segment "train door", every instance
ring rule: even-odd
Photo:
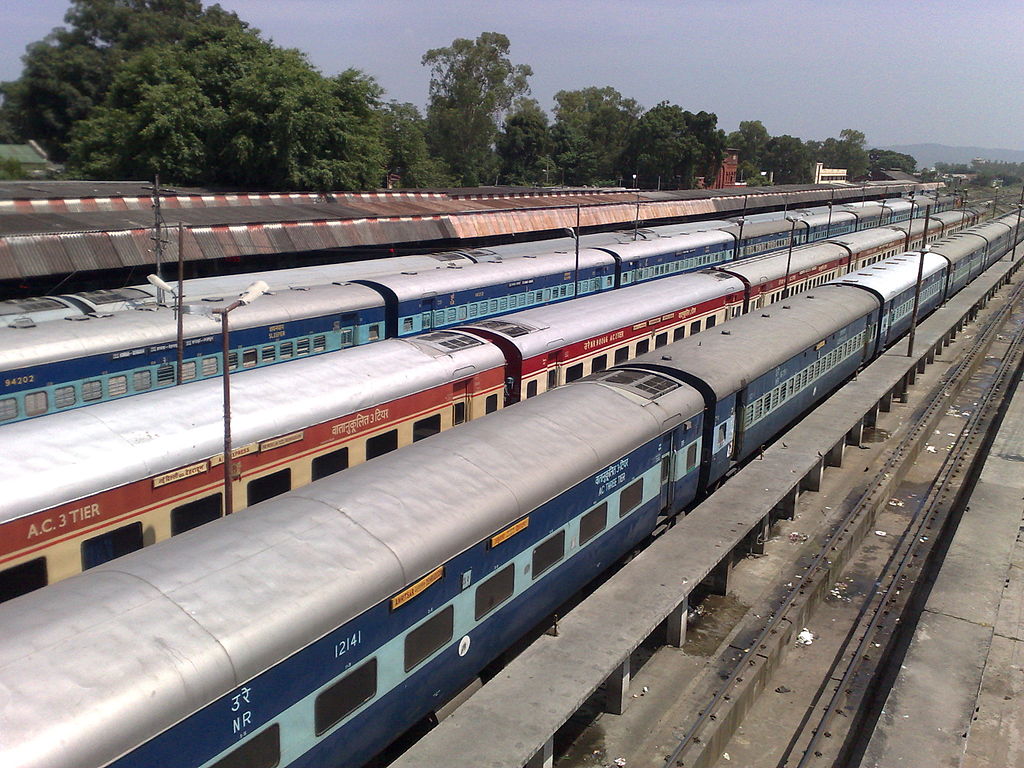
[[[465,380],[453,384],[452,393],[452,425],[456,426],[465,422],[474,416],[470,412],[470,403],[469,380]]]
[[[678,436],[676,429],[664,436],[662,440],[661,452],[659,503],[659,509],[663,511],[671,511],[675,472],[674,465],[676,458],[675,444]]]

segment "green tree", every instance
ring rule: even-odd
[[[26,179],[27,175],[19,162],[11,157],[4,159],[0,159],[0,180],[19,180]]]
[[[430,155],[426,139],[426,122],[414,104],[392,101],[382,107],[381,116],[383,127],[382,137],[387,155],[386,168],[401,177],[400,187],[433,187],[450,186],[452,182],[442,163]]]
[[[693,187],[697,176],[713,179],[722,161],[726,136],[717,127],[717,118],[713,113],[701,112],[694,114],[666,101],[650,109],[640,118],[624,157],[623,171],[628,175],[638,173],[638,183],[652,184],[659,177],[663,186],[677,185],[686,188]]]
[[[86,175],[103,178],[148,178],[158,171],[172,183],[228,184],[255,187],[318,189],[376,187],[383,179],[385,154],[380,138],[379,85],[354,69],[332,78],[322,77],[298,51],[277,48],[249,30],[208,27],[196,30],[177,44],[153,46],[121,67],[103,105],[73,127],[70,161]]]
[[[558,91],[555,95],[554,123],[552,131],[555,145],[555,160],[573,184],[609,182],[615,178],[621,157],[643,111],[641,106],[635,100],[625,97],[613,87],[588,87],[583,89]]]
[[[506,35],[486,31],[474,40],[459,38],[447,47],[428,50],[422,58],[422,64],[430,69],[429,103],[427,112],[428,142],[435,155],[443,159],[456,177],[465,185],[475,185],[494,178],[497,162],[493,147],[500,121],[516,99],[529,92],[528,79],[533,73],[529,65],[513,65],[509,56],[510,44]]]
[[[741,121],[738,130],[729,134],[727,138],[727,147],[739,150],[740,161],[748,163],[757,168],[761,166],[765,149],[770,137],[768,132],[761,121]]]
[[[18,80],[0,84],[3,101],[0,113],[22,139],[37,139],[54,159],[62,162],[67,156],[67,144],[72,125],[87,116],[104,98],[121,64],[152,45],[178,42],[199,25],[243,29],[247,26],[235,16],[216,5],[204,10],[200,0],[71,0],[71,6],[65,16],[67,26],[54,29],[46,38],[30,45],[23,57],[24,69]]]
[[[741,160],[737,170],[737,180],[745,182],[749,186],[764,186],[770,184],[767,174],[763,175],[757,166],[749,162]]]
[[[551,163],[549,156],[550,139],[547,116],[535,100],[523,98],[518,100],[513,111],[507,116],[501,133],[497,136],[496,147],[501,163],[501,175],[505,183],[531,185],[541,182],[548,183]]]
[[[817,159],[827,167],[847,169],[847,176],[851,179],[866,174],[869,166],[868,152],[865,148],[866,137],[864,133],[853,129],[845,129],[840,132],[839,138],[829,138],[822,142],[820,149],[817,153]]]
[[[888,150],[872,149],[868,152],[869,164],[869,171],[873,173],[878,171],[892,169],[902,170],[907,173],[915,173],[917,164],[915,158],[911,155]]]
[[[774,173],[774,180],[776,184],[804,184],[809,182],[812,177],[811,168],[812,156],[804,144],[799,138],[788,135],[782,135],[771,138],[766,145],[763,158],[763,169]]]

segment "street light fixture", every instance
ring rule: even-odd
[[[231,514],[233,510],[231,443],[229,340],[229,313],[241,306],[250,304],[269,290],[267,283],[261,280],[252,283],[244,293],[235,301],[223,308],[213,310],[214,314],[220,315],[222,328],[223,407],[224,431],[224,452],[223,456],[224,474],[225,514]]]
[[[580,247],[579,243],[580,229],[581,206],[577,203],[576,208],[576,224],[575,228],[564,228],[565,232],[574,239],[575,253],[574,286],[573,297],[576,298],[579,294],[579,251]]]

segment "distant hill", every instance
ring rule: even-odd
[[[921,144],[884,146],[879,148],[912,155],[916,159],[919,169],[933,166],[936,162],[953,163],[969,163],[972,159],[979,157],[995,161],[1024,162],[1024,151],[1018,150],[963,146],[952,146],[930,143]]]

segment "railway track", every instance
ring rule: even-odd
[[[891,678],[893,665],[898,669],[903,643],[913,625],[914,596],[926,586],[929,558],[939,556],[954,527],[963,491],[969,488],[975,460],[993,430],[1005,392],[1019,378],[1024,335],[1024,284],[1018,284],[997,310],[976,327],[968,349],[946,370],[926,402],[917,408],[905,432],[861,494],[811,552],[804,551],[804,572],[784,590],[784,595],[761,626],[748,628],[743,650],[731,649],[727,665],[716,668],[721,682],[684,727],[674,729],[678,740],[664,755],[664,768],[737,765],[795,768],[857,765],[857,760]],[[737,722],[735,712],[726,712],[742,686],[753,684],[753,666],[776,667],[763,661],[783,647],[816,609],[807,602],[828,595],[851,567],[862,567],[869,560],[878,567],[863,594],[847,604],[848,619],[829,641],[835,652],[809,698],[788,705],[801,711],[790,714],[788,734],[775,727],[780,697],[772,700],[771,713],[751,706],[748,718],[771,718],[764,723]],[[747,740],[753,747],[758,735],[774,730],[771,749],[762,744],[743,752],[719,751],[714,731],[730,718],[730,727],[748,730]],[[862,557],[862,541],[870,535],[880,512],[891,500],[900,505],[900,515],[886,518],[885,556]],[[950,414],[970,413],[943,455],[923,451],[937,424],[949,428]],[[905,476],[919,455],[917,473],[927,464],[929,479],[914,478],[915,493],[903,494],[892,478]],[[771,691],[770,675],[760,675],[755,683]],[[877,550],[880,539],[874,537],[868,550]]]

